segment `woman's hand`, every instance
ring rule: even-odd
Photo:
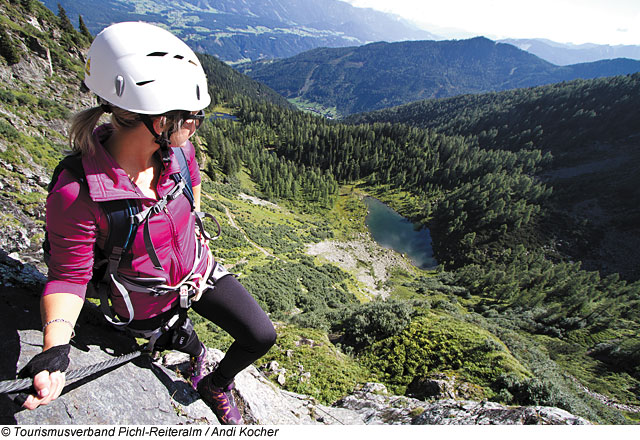
[[[58,293],[44,296],[41,300],[41,314],[44,325],[43,330],[44,335],[43,351],[32,358],[19,373],[20,378],[33,378],[34,393],[24,398],[25,394],[21,394],[22,406],[28,409],[34,409],[41,405],[46,405],[60,396],[65,384],[65,372],[70,363],[69,356],[71,347],[69,343],[75,323],[85,300],[73,294],[63,293]]]
[[[26,409],[34,409],[41,405],[45,405],[58,398],[63,390],[65,383],[65,376],[64,371],[69,367],[69,359],[70,345],[66,344],[52,347],[44,351],[33,357],[19,373],[19,377],[34,377],[33,386],[35,390],[34,394],[27,397],[23,404]]]
[[[22,407],[32,410],[41,405],[46,405],[60,396],[65,384],[65,373],[58,371],[51,373],[45,370],[37,374],[34,378],[33,385],[36,391],[36,395],[29,395],[25,401]]]

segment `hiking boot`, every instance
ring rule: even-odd
[[[200,356],[190,356],[190,366],[188,371],[189,377],[192,386],[196,391],[198,388],[198,383],[204,378],[206,374],[206,370],[207,350],[205,346],[201,343],[202,350]]]
[[[239,425],[243,424],[242,417],[236,405],[232,392],[235,386],[234,382],[223,388],[215,387],[211,383],[209,375],[198,385],[198,391],[205,402],[209,404],[213,411],[222,425]]]

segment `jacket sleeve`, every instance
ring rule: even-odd
[[[184,151],[186,159],[188,164],[192,182],[192,186],[198,186],[201,182],[201,178],[199,166],[196,159],[195,148],[193,144],[189,141],[187,141],[184,147]]]
[[[98,226],[100,219],[100,209],[89,197],[88,190],[64,171],[59,177],[54,187],[47,197],[46,210],[46,226],[51,250],[48,265],[48,281],[43,291],[43,295],[58,293],[72,293],[84,299],[87,285],[91,278],[94,258],[94,247],[98,234]]]

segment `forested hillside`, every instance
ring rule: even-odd
[[[283,387],[331,403],[367,381],[383,381],[393,392],[425,399],[443,397],[432,392],[433,379],[451,383],[458,398],[561,407],[597,423],[637,423],[640,400],[640,283],[583,269],[557,246],[564,236],[549,236],[544,226],[555,213],[548,207],[556,192],[555,181],[539,179],[553,163],[553,156],[536,147],[510,150],[485,148],[473,134],[457,135],[401,124],[379,123],[356,125],[341,124],[274,104],[274,99],[255,100],[267,92],[249,82],[232,90],[215,90],[217,107],[233,112],[237,120],[208,120],[194,138],[203,172],[203,209],[216,215],[224,233],[213,245],[216,257],[235,272],[277,323],[279,340],[263,361],[277,360],[288,372]],[[88,38],[74,29],[61,9],[56,16],[36,2],[1,0],[4,49],[0,59],[2,112],[0,116],[2,231],[2,250],[25,262],[38,262],[48,175],[63,152],[69,114],[92,103],[91,96],[78,91]],[[440,267],[435,272],[396,264],[384,278],[376,275],[376,263],[403,259],[387,250],[360,252],[370,244],[364,223],[363,194],[374,195],[431,228]],[[209,346],[224,349],[231,343],[225,333],[193,316],[200,335]],[[204,59],[209,78],[221,88],[230,87],[240,78],[212,60]],[[319,244],[341,245],[346,251],[333,260],[308,253],[310,246]],[[584,392],[577,382],[626,406],[614,407]],[[340,264],[340,259],[356,248],[353,267]],[[370,291],[384,288],[390,299],[374,298]],[[369,290],[357,275],[363,271],[373,283]]]
[[[552,64],[513,46],[479,37],[467,40],[443,41],[410,41],[390,43],[374,43],[359,47],[315,49],[287,59],[255,62],[237,67],[253,78],[266,84],[289,99],[295,99],[303,103],[315,103],[333,111],[337,117],[399,105],[423,99],[444,98],[463,94],[505,90],[553,83],[581,78],[585,79],[640,72],[640,61],[624,59],[611,60],[560,67]]]
[[[334,123],[306,114],[282,110],[271,106],[243,103],[237,113],[242,123],[217,122],[218,130],[224,132],[230,143],[231,155],[250,164],[245,147],[247,141],[269,146],[272,155],[323,170],[343,183],[359,182],[361,187],[396,205],[401,212],[425,222],[432,229],[438,261],[443,262],[444,272],[434,278],[422,276],[403,283],[413,299],[442,294],[455,304],[451,312],[461,306],[495,332],[507,339],[504,329],[515,329],[547,348],[566,371],[611,392],[617,386],[604,384],[625,377],[630,380],[617,395],[636,403],[638,380],[638,304],[640,300],[640,284],[621,281],[617,275],[601,276],[597,271],[586,271],[565,257],[556,244],[565,238],[548,234],[544,227],[555,214],[550,207],[553,188],[534,176],[552,164],[552,156],[537,150],[486,150],[471,136],[450,136],[423,129],[383,123],[352,126]],[[315,304],[295,303],[302,313],[295,316],[294,322],[340,332],[373,369],[383,369],[388,381],[406,391],[418,373],[401,373],[400,365],[410,359],[396,356],[397,350],[410,350],[411,337],[398,335],[396,330],[373,330],[410,324],[397,321],[406,312],[407,303],[388,304],[387,316],[397,316],[386,323],[375,321],[376,308],[364,309],[359,319],[369,323],[353,334],[335,303]],[[583,404],[573,401],[564,379],[553,378],[555,368],[545,372],[541,358],[523,360],[522,341],[506,343],[519,359],[543,378],[541,383],[504,376],[477,376],[463,360],[436,362],[435,370],[445,365],[477,383],[483,383],[513,401],[530,401],[535,388],[542,401],[553,401],[573,410]],[[259,187],[266,197],[274,187],[292,188],[277,174],[272,174],[269,181]],[[590,375],[600,368],[608,370],[604,382]],[[380,337],[365,338],[361,331],[381,332]],[[397,194],[411,193],[399,204]],[[407,331],[426,331],[415,321],[416,329]],[[296,198],[285,191],[280,197]]]
[[[349,121],[355,123],[391,122],[426,128],[443,134],[470,137],[485,150],[525,151],[535,147],[554,156],[546,171],[539,176],[554,187],[554,195],[551,201],[555,210],[567,216],[546,217],[546,231],[563,236],[558,245],[564,253],[584,262],[589,268],[601,270],[608,274],[619,273],[628,279],[635,280],[639,278],[640,209],[636,202],[640,197],[640,175],[637,171],[640,164],[640,130],[637,122],[640,118],[640,73],[627,76],[577,81],[534,88],[479,95],[468,95],[448,99],[425,101],[372,113],[352,116]]]
[[[261,83],[251,80],[247,77],[239,73],[223,62],[214,56],[205,54],[198,54],[200,61],[207,72],[209,82],[211,86],[211,93],[213,105],[231,102],[237,96],[243,96],[249,99],[260,101],[266,101],[287,108],[293,108],[293,106],[283,97],[268,87]]]

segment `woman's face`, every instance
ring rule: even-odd
[[[186,112],[180,124],[178,124],[179,128],[175,131],[174,131],[170,137],[171,145],[183,147],[186,142],[195,132],[201,124],[204,118],[204,114],[203,110],[198,112]]]
[[[183,123],[181,127],[176,131],[174,131],[170,137],[171,145],[180,147],[184,146],[187,140],[195,133],[195,129],[189,128],[189,124]]]

